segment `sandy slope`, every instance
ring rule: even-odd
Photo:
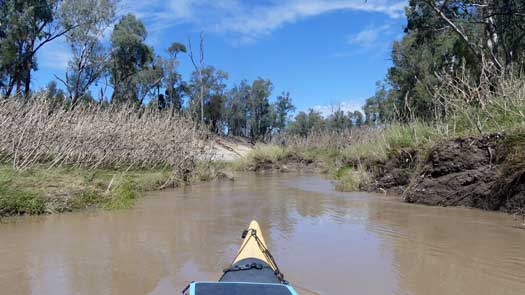
[[[213,147],[213,160],[233,161],[245,156],[253,149],[253,145],[247,140],[243,138],[231,137],[218,137],[214,140]]]

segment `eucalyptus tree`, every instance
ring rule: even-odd
[[[239,84],[234,86],[227,94],[227,100],[225,104],[225,112],[228,129],[228,133],[235,136],[243,136],[245,137],[249,136],[249,130],[248,126],[249,118],[249,100],[251,91],[251,87],[246,80],[242,80]]]
[[[289,92],[284,92],[277,97],[276,101],[273,106],[275,114],[275,119],[274,126],[280,133],[286,126],[290,112],[292,112],[295,110],[295,106],[293,105],[291,97]]]
[[[159,94],[159,90],[162,84],[165,75],[164,70],[164,60],[161,56],[156,56],[151,62],[145,65],[132,77],[132,81],[138,101],[138,105],[142,105],[148,97],[152,97],[155,96],[155,91],[158,98]]]
[[[180,53],[187,53],[186,47],[182,44],[177,42],[173,42],[167,50],[169,57],[163,61],[164,77],[163,84],[165,88],[165,106],[171,107],[173,111],[177,110],[181,110],[183,102],[183,97],[188,91],[188,86],[186,82],[182,79],[182,75],[176,70],[179,65],[179,61],[176,56]]]
[[[407,121],[417,119],[432,120],[446,117],[447,96],[434,97],[435,90],[440,88],[446,76],[460,77],[466,85],[478,85],[483,77],[487,77],[492,85],[499,78],[522,72],[525,68],[525,3],[521,0],[478,0],[458,1],[436,0],[410,0],[406,9],[407,23],[403,39],[394,43],[392,51],[393,66],[389,69],[387,77],[389,85],[386,96],[378,92],[369,102],[369,113],[375,105],[383,119]]]
[[[195,57],[190,39],[188,43],[189,51],[189,56],[192,63],[194,67],[195,78],[198,80],[200,86],[199,91],[195,93],[198,94],[198,98],[200,105],[200,118],[201,124],[204,124],[204,97],[205,93],[203,71],[205,67],[204,62],[204,36],[203,32],[200,33],[199,54],[198,59]]]
[[[77,104],[78,100],[87,93],[90,86],[97,81],[106,70],[110,55],[108,49],[103,46],[101,40],[102,36],[114,20],[117,0],[64,0],[60,7],[59,15],[60,19],[64,26],[73,27],[75,23],[80,25],[66,33],[66,39],[72,51],[72,57],[68,64],[64,83],[68,92],[73,107]]]
[[[340,108],[336,110],[326,119],[328,127],[332,130],[339,131],[341,131],[353,127],[352,117],[346,115],[345,112]]]
[[[273,89],[273,85],[271,81],[260,78],[253,81],[249,98],[250,122],[250,135],[253,140],[260,140],[269,134],[272,130],[273,113],[269,99]]]
[[[525,3],[521,0],[477,0],[459,1],[437,0],[412,0],[411,5],[414,12],[427,8],[431,10],[437,18],[441,20],[446,28],[460,38],[480,63],[489,62],[493,63],[497,69],[508,72],[512,64],[517,61],[523,63],[525,43]]]
[[[309,109],[308,112],[301,111],[295,116],[293,121],[290,122],[287,127],[288,132],[304,137],[306,137],[313,131],[321,131],[326,129],[326,123],[320,112],[313,109]]]
[[[352,117],[355,122],[354,123],[355,126],[357,127],[361,127],[364,123],[363,114],[359,111],[357,110],[353,112]]]
[[[3,23],[1,24],[0,53],[0,67],[6,82],[4,93],[5,97],[9,97],[15,88],[17,93],[23,93],[27,96],[30,92],[31,80],[31,72],[37,69],[37,53],[48,43],[62,36],[71,30],[79,26],[79,23],[73,23],[63,24],[56,16],[61,4],[59,0],[2,0],[1,19]]]
[[[113,31],[110,38],[111,44],[110,75],[111,73],[110,81],[113,86],[113,90],[112,101],[117,103],[126,102],[132,102],[136,103],[141,102],[137,93],[137,82],[141,79],[136,77],[138,73],[145,69],[153,61],[153,49],[144,43],[147,36],[147,32],[143,23],[130,13],[122,17],[114,27]]]
[[[191,112],[195,119],[201,119],[204,124],[209,124],[214,131],[218,131],[224,118],[223,106],[225,101],[226,89],[226,81],[228,78],[228,74],[211,66],[207,66],[207,67],[193,71],[188,85],[189,97],[190,97],[189,106]]]

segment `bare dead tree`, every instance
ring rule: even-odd
[[[193,51],[190,38],[188,42],[189,53],[188,53],[191,61],[195,69],[198,74],[198,78],[200,86],[199,100],[200,102],[200,114],[201,124],[204,124],[204,105],[203,107],[204,99],[204,86],[202,73],[204,66],[204,52],[203,48],[204,44],[204,33],[201,31],[200,35],[199,58],[198,63],[196,62]]]

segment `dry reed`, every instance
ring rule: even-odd
[[[94,103],[81,104],[72,110],[65,108],[56,108],[49,102],[40,97],[35,97],[30,100],[11,99],[0,102],[0,162],[11,163],[14,169],[21,170],[37,165],[44,165],[49,168],[66,165],[87,169],[106,168],[124,169],[151,168],[173,168],[177,173],[191,171],[209,148],[204,139],[206,132],[199,128],[190,118],[167,111],[129,106]]]
[[[381,134],[381,128],[362,127],[360,128],[352,128],[341,130],[313,130],[306,136],[297,135],[286,133],[279,134],[272,138],[272,143],[282,145],[290,148],[309,149],[333,149],[338,150],[346,148],[351,145],[359,143],[375,142]]]

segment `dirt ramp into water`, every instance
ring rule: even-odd
[[[525,159],[523,147],[524,138],[499,134],[493,134],[479,137],[466,137],[444,142],[434,147],[417,171],[410,184],[403,195],[406,202],[445,206],[462,206],[479,208],[487,210],[517,211],[525,206]]]

